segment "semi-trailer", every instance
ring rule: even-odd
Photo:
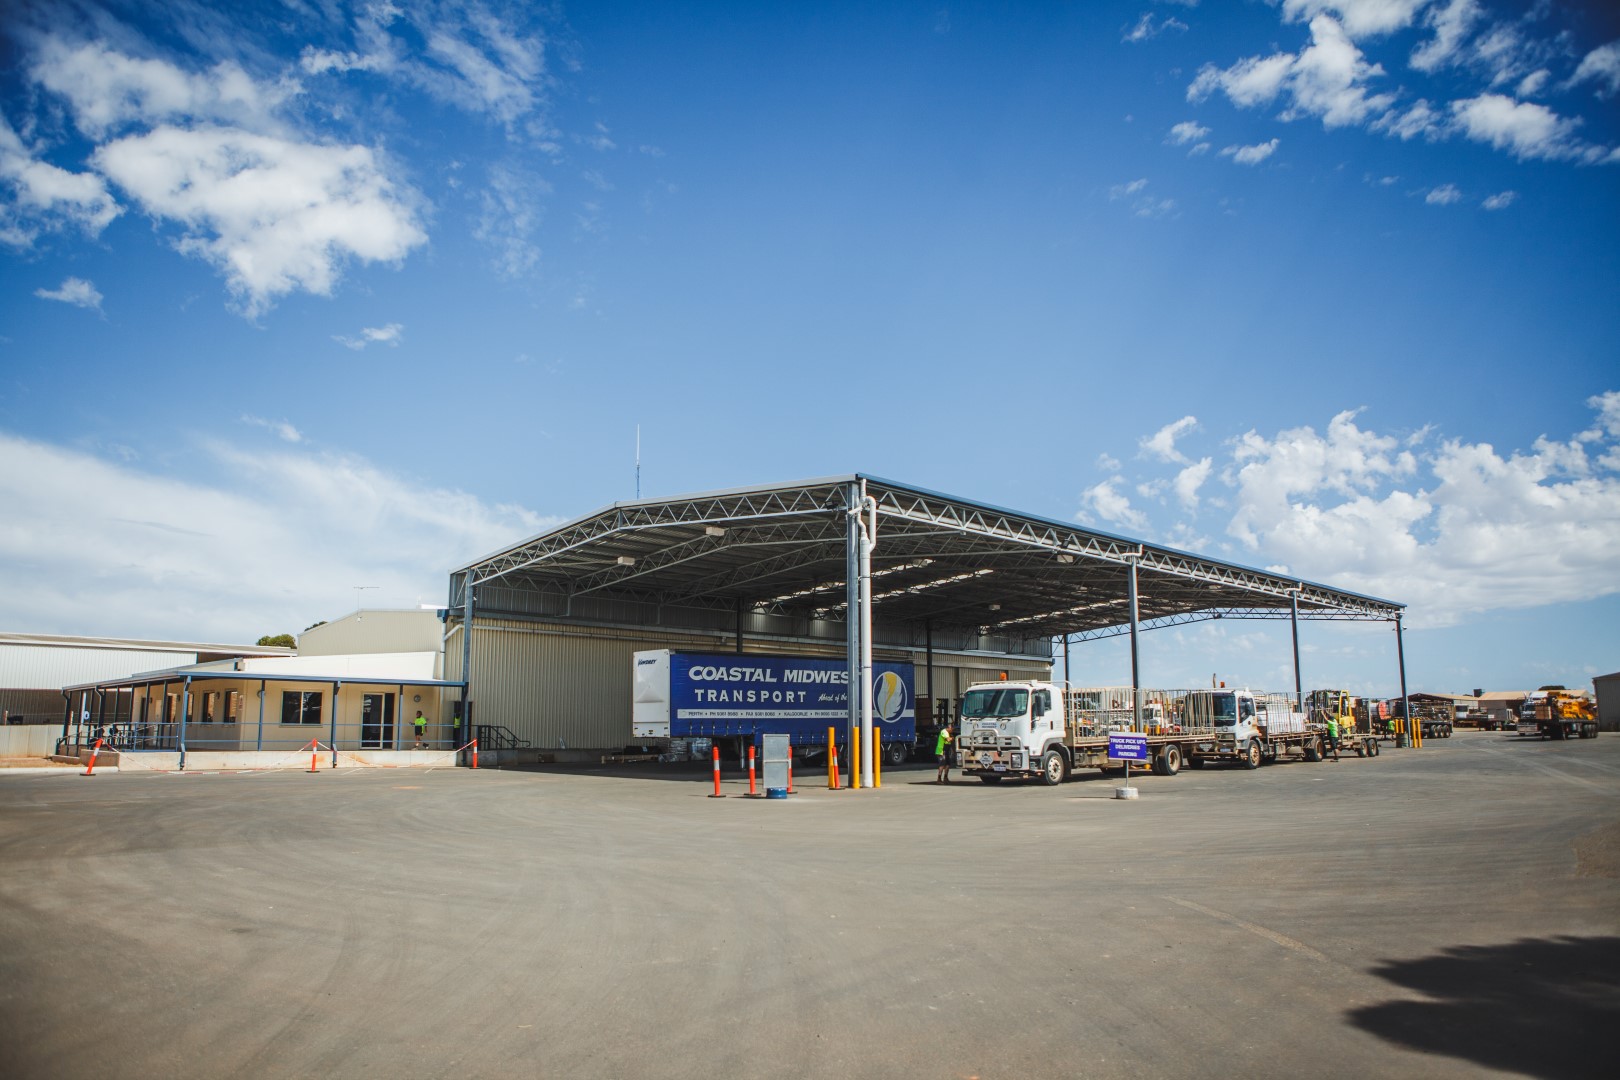
[[[848,720],[848,668],[844,659],[680,652],[665,649],[635,652],[632,664],[633,690],[632,742],[653,744],[666,739],[703,738],[729,748],[740,759],[763,734],[787,734],[796,757],[826,753],[829,727],[835,729],[835,740],[842,747]],[[913,664],[881,662],[873,664],[871,693],[874,735],[880,737],[887,764],[902,764],[916,739]]]
[[[1551,739],[1596,738],[1598,733],[1598,723],[1591,703],[1584,693],[1557,686],[1548,686],[1531,693],[1522,705],[1516,730],[1520,736],[1538,736]]]
[[[1155,774],[1173,776],[1185,765],[1198,769],[1210,762],[1232,762],[1251,769],[1291,754],[1318,761],[1324,753],[1325,729],[1311,723],[1286,694],[1258,694],[1246,689],[1143,691],[1140,726],[1132,688],[1065,689],[1044,681],[1001,681],[972,684],[961,696],[956,762],[964,773],[992,785],[1008,777],[1038,777],[1049,786],[1061,783],[1079,768],[1116,769],[1121,763],[1109,757],[1109,734],[1132,731],[1146,740]]]

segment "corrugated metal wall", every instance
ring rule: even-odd
[[[42,689],[59,690],[68,685],[126,677],[134,673],[171,668],[196,663],[197,653],[191,652],[82,647],[59,645],[6,644],[0,647],[0,687],[15,689]]]
[[[574,626],[507,620],[475,618],[472,654],[473,722],[505,726],[537,747],[547,749],[617,748],[630,743],[632,657],[636,651],[666,648],[691,651],[730,653],[735,642],[711,635]],[[969,682],[995,679],[1005,670],[1011,678],[1039,677],[1049,670],[1043,663],[956,657],[935,653],[935,673],[942,690],[954,699]],[[747,642],[749,652],[842,657],[842,643],[820,647],[798,643]],[[460,679],[462,648],[459,631],[446,642],[445,679]],[[919,685],[926,682],[922,655],[876,650],[875,659],[910,660],[917,666]]]
[[[434,651],[439,649],[444,628],[435,611],[366,610],[313,628],[298,636],[298,653],[302,656]]]

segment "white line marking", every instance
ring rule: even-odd
[[[1172,902],[1189,909],[1231,924],[1316,960],[1325,962],[1329,959],[1323,954],[1299,941],[1226,913],[1186,900],[1174,897],[1165,897]]]

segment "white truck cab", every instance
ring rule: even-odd
[[[1001,681],[972,684],[962,695],[959,714],[958,762],[963,769],[995,777],[1008,774],[1020,775],[1038,771],[1048,751],[1058,751],[1064,741],[1065,720],[1061,690],[1050,683],[1035,681]]]

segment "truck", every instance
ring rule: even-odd
[[[804,757],[826,753],[829,727],[835,729],[835,741],[841,740],[847,726],[849,671],[845,660],[810,657],[680,652],[665,649],[637,651],[633,656],[632,742],[656,746],[674,739],[708,739],[744,758],[748,747],[765,734],[788,734],[795,756]],[[878,662],[872,668],[873,733],[880,738],[886,764],[903,764],[916,741],[914,667],[907,663]]]
[[[1373,757],[1379,754],[1380,746],[1372,718],[1359,699],[1340,689],[1320,689],[1311,691],[1306,697],[1305,703],[1312,724],[1326,730],[1328,719],[1334,720],[1338,727],[1341,754],[1353,751],[1360,757]]]
[[[1516,729],[1519,736],[1538,736],[1551,739],[1596,738],[1598,733],[1598,725],[1591,701],[1583,692],[1571,691],[1561,686],[1546,686],[1530,694],[1522,705]]]
[[[1405,701],[1410,701],[1412,714],[1415,723],[1420,726],[1422,739],[1438,739],[1452,737],[1455,720],[1455,706],[1453,700],[1413,694],[1406,699],[1392,698],[1387,703],[1387,714],[1392,721],[1405,717]],[[1408,725],[1409,735],[1412,728]]]
[[[1285,696],[1225,688],[1185,691],[1142,691],[1141,726],[1136,725],[1136,699],[1131,687],[1065,689],[1043,680],[975,682],[962,693],[955,761],[965,774],[993,785],[1008,777],[1037,778],[1050,786],[1062,783],[1078,768],[1118,769],[1120,763],[1108,756],[1110,733],[1131,732],[1142,736],[1149,749],[1154,773],[1175,776],[1183,766],[1200,768],[1211,762],[1229,762],[1253,769],[1292,753],[1314,761],[1322,758],[1326,734]]]

